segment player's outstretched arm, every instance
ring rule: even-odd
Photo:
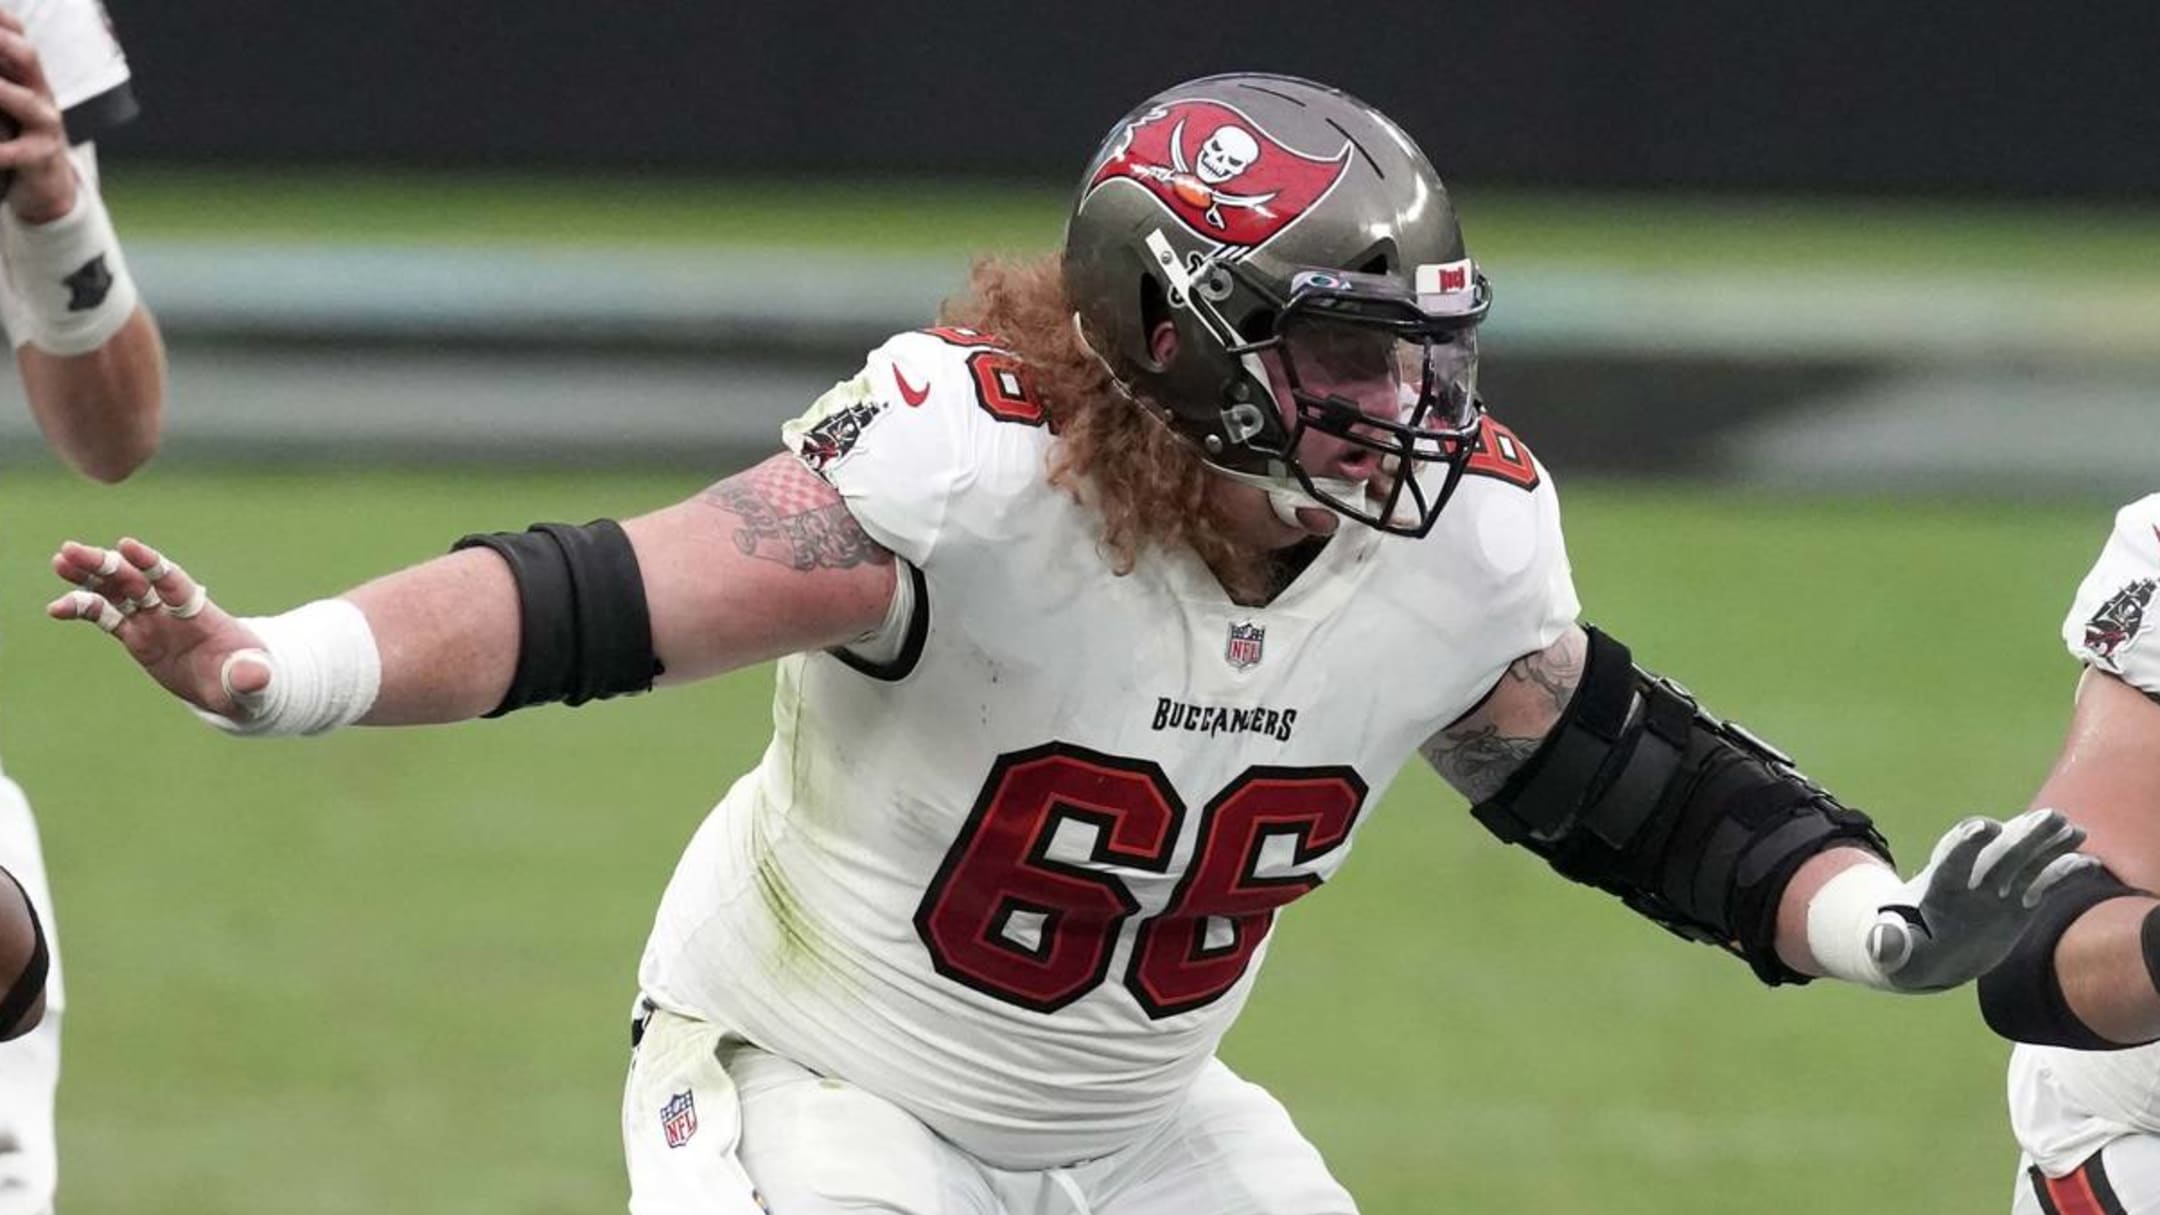
[[[1708,715],[1678,686],[1635,668],[1625,647],[1600,633],[1574,628],[1545,650],[1514,662],[1483,703],[1424,744],[1426,760],[1472,802],[1476,817],[1503,840],[1529,847],[1570,879],[1599,886],[1679,935],[1724,946],[1745,958],[1769,983],[1825,974],[1894,990],[1933,991],[1972,980],[2000,960],[2021,933],[2042,893],[2092,861],[2072,854],[2082,835],[2059,816],[2039,811],[2005,823],[1970,818],[1945,834],[1923,871],[1909,883],[1898,879],[1870,822],[1806,780],[1785,757],[1738,727]]]
[[[108,549],[70,541],[53,557],[55,575],[76,586],[47,607],[54,619],[87,621],[111,633],[161,687],[238,733],[310,734],[352,723],[384,725],[449,722],[550,700],[577,702],[647,688],[662,674],[671,681],[702,677],[789,653],[853,642],[881,629],[894,598],[894,559],[862,532],[832,488],[784,454],[728,479],[685,502],[627,522],[469,538],[470,546],[273,618],[235,618],[218,606],[189,572],[146,544],[129,538]]]
[[[13,174],[0,219],[0,245],[14,293],[9,319],[21,379],[34,416],[50,444],[72,467],[99,481],[120,481],[148,460],[158,447],[165,383],[165,352],[155,320],[135,292],[94,182],[84,179],[70,150],[60,112],[38,56],[13,12],[0,7],[0,110],[18,129],[13,137],[0,142],[0,169]],[[92,165],[94,153],[84,148],[82,165]]]
[[[2160,705],[2117,676],[2089,666],[2080,683],[2068,733],[2055,765],[2034,799],[2034,805],[2057,807],[2087,832],[2087,849],[2107,866],[2070,884],[2043,903],[2040,924],[1981,985],[1981,1005],[1991,1024],[2007,1037],[2095,1050],[2160,1040],[2160,900],[2148,892],[2160,890]]]

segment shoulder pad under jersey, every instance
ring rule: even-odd
[[[804,414],[783,426],[783,444],[842,494],[857,521],[879,543],[919,567],[928,561],[945,533],[952,511],[974,504],[989,510],[994,499],[1041,482],[1049,419],[1019,358],[986,334],[950,327],[899,334],[870,353],[862,369],[818,398]]]

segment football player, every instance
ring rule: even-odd
[[[0,211],[0,310],[29,405],[50,446],[74,469],[100,482],[120,481],[148,460],[158,444],[165,379],[162,342],[152,316],[141,304],[101,196],[94,138],[136,114],[129,69],[99,0],[0,0],[0,177],[6,184]],[[51,1211],[56,1184],[53,1108],[58,1075],[63,987],[51,936],[53,913],[36,822],[19,786],[0,776],[0,862],[28,896],[39,940],[0,1002],[0,1034],[20,1031],[14,1014],[34,1014],[41,998],[45,1018],[27,1038],[0,1048],[0,1215]]]
[[[439,722],[631,693],[779,657],[772,744],[697,831],[666,891],[643,958],[622,1124],[636,1212],[939,1212],[1350,1212],[1355,1206],[1275,1100],[1214,1057],[1254,981],[1277,911],[1332,876],[1389,780],[1418,752],[1466,795],[1483,825],[1684,937],[1726,947],[1769,984],[1829,975],[1892,991],[1933,991],[1970,980],[2010,948],[2033,897],[2081,865],[2076,831],[2052,814],[1960,823],[1911,882],[1897,877],[1876,830],[1769,747],[1634,664],[1622,642],[1579,625],[1551,475],[1477,397],[1478,329],[1492,302],[1435,172],[1402,129],[1345,93],[1292,77],[1235,75],[1190,82],[1149,100],[1119,123],[1084,174],[1059,257],[986,265],[942,326],[893,338],[783,430],[784,453],[644,518],[464,537],[451,554],[273,618],[229,617],[186,571],[140,541],[62,547],[54,571],[77,585],[49,612],[109,630],[163,687],[233,734],[312,734],[346,725]]]
[[[2043,902],[2034,924],[2008,959],[1979,985],[1983,1011],[2000,1033],[2024,1043],[2013,1052],[2008,1078],[2012,1126],[2024,1151],[2014,1207],[2021,1215],[2160,1215],[2160,1044],[2160,1027],[2160,901],[2146,892],[2160,890],[2160,641],[2153,637],[2155,587],[2160,585],[2160,494],[2123,507],[2096,564],[2082,584],[2063,627],[2064,642],[2084,666],[2065,743],[2035,802],[2060,808],[2089,833],[2091,851],[2107,866],[2066,880]]]

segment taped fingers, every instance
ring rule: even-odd
[[[114,551],[72,541],[63,543],[54,556],[53,567],[56,574],[66,580],[94,590],[121,568],[122,558]]]
[[[52,560],[56,575],[109,602],[118,616],[109,618],[104,612],[69,610],[64,618],[82,618],[101,622],[133,616],[147,610],[162,609],[177,620],[193,619],[210,605],[207,589],[155,550],[132,539],[123,539],[115,548],[103,548],[72,541],[64,543]]]
[[[103,595],[125,616],[131,616],[148,607],[158,606],[162,600],[141,573],[125,563],[118,552],[71,544],[55,556],[54,569],[59,576],[80,586],[85,590]]]
[[[127,616],[114,603],[101,595],[90,591],[79,590],[69,592],[48,609],[57,619],[79,619],[89,621],[108,634],[115,633]]]
[[[229,654],[220,665],[220,683],[227,697],[249,718],[258,715],[264,707],[265,690],[274,672],[270,655],[260,648],[245,648]]]
[[[191,619],[201,613],[209,604],[207,588],[200,584],[194,584],[187,598],[179,603],[165,605],[167,613],[174,618],[183,620]]]
[[[153,548],[136,540],[123,538],[118,550],[138,577],[142,578],[169,614],[178,619],[190,619],[200,614],[209,603],[207,588],[193,579],[184,569]]]

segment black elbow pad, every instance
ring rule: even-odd
[[[1997,1034],[2014,1041],[2094,1051],[2127,1049],[2142,1043],[2117,1043],[2098,1034],[2080,1020],[2068,1004],[2055,964],[2056,947],[2073,923],[2098,904],[2114,899],[2146,894],[2124,883],[2103,866],[2094,866],[2063,879],[2046,893],[2016,945],[1998,966],[1981,978],[1975,988],[1984,1020]],[[2148,917],[2144,935],[2150,939],[2154,922]]]
[[[663,669],[654,651],[648,607],[636,554],[621,526],[603,518],[581,527],[539,523],[525,532],[467,535],[454,544],[453,551],[482,546],[496,553],[510,568],[520,596],[521,641],[515,676],[501,703],[485,716],[494,717],[531,705],[560,701],[575,707],[596,699],[649,691]]]

